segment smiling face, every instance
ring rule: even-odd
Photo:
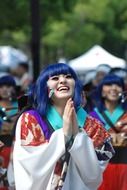
[[[48,84],[49,91],[53,90],[53,94],[51,98],[53,101],[53,102],[64,99],[68,99],[74,95],[75,81],[72,77],[71,74],[59,74],[61,75],[57,75],[50,77],[48,81],[47,82],[47,86]]]
[[[1,99],[9,99],[11,97],[13,92],[14,92],[14,88],[12,86],[8,85],[1,85],[0,88],[0,95]]]
[[[117,84],[108,84],[106,85],[107,84],[103,85],[102,90],[102,97],[109,101],[116,102],[118,102],[119,98],[119,92],[120,94],[123,90],[122,91],[122,87],[121,87]]]

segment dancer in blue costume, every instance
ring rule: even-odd
[[[110,143],[110,137],[99,121],[89,116],[81,106],[82,104],[82,87],[75,72],[67,64],[59,63],[50,65],[43,70],[37,80],[29,95],[29,99],[31,103],[32,108],[23,112],[19,118],[17,123],[13,155],[14,163],[14,171],[16,190],[71,190],[96,190],[102,180],[102,176],[103,172],[114,152]]]
[[[126,190],[127,188],[127,111],[126,113],[127,107],[127,102],[123,100],[124,90],[124,84],[123,79],[113,74],[110,74],[105,77],[102,81],[98,87],[97,96],[98,101],[96,101],[96,105],[93,111],[90,115],[98,119],[102,122],[103,122],[105,129],[110,133],[112,137],[112,141],[115,151],[115,156],[111,159],[109,164],[104,173],[104,178],[103,182],[100,187],[99,190]]]

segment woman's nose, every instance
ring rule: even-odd
[[[117,85],[116,84],[112,84],[112,88],[115,89],[117,88]]]
[[[59,79],[60,84],[61,83],[65,83],[66,81],[66,77],[64,76],[60,76]]]

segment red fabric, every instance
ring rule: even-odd
[[[43,143],[46,143],[47,141],[44,136],[44,134],[42,130],[40,125],[38,123],[37,119],[32,115],[28,113],[24,113],[22,114],[21,123],[21,138],[24,142],[25,140],[25,144],[22,145],[28,145],[37,146]],[[29,135],[32,136],[32,140],[29,141]]]
[[[0,153],[0,156],[4,158],[4,160],[3,167],[6,168],[7,168],[9,163],[11,150],[11,147],[4,147]]]
[[[55,169],[54,173],[59,176],[61,175],[62,169],[62,165],[60,161],[58,161],[55,167]]]
[[[95,118],[94,118],[90,116],[88,117],[87,118],[85,123],[85,127],[84,128],[89,137],[93,140],[93,143],[95,148],[103,145],[104,144],[104,140],[105,142],[109,137],[110,139],[110,134],[106,131],[101,122]]]
[[[101,185],[98,189],[99,190],[127,190],[127,164],[111,164],[109,163],[104,173],[103,178],[104,179]]]
[[[104,173],[103,177],[103,181],[101,185],[98,190],[127,190],[127,164],[120,162],[119,161],[121,160],[121,156],[125,156],[127,154],[126,150],[127,152],[127,145],[125,145],[125,151],[124,149],[122,150],[126,152],[124,153],[126,154],[122,154],[122,152],[116,152],[115,156],[114,154],[114,159],[115,157],[117,161],[118,160],[118,163],[109,163]],[[125,114],[121,117],[119,121],[122,121],[127,120],[127,113]],[[123,147],[121,146],[120,146],[121,148]],[[117,128],[118,130],[118,127]]]

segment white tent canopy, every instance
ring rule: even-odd
[[[11,67],[9,68],[17,66],[18,63],[21,62],[27,62],[28,60],[28,58],[26,54],[20,50],[18,49],[16,49],[10,46],[0,46],[0,66],[2,66]]]
[[[126,63],[124,59],[119,58],[111,54],[104,49],[100,46],[99,45],[95,45],[88,51],[82,55],[77,58],[74,59],[69,61],[69,65],[76,71],[81,72],[87,71],[92,69],[96,69],[97,66],[101,64],[108,64],[111,68],[118,67],[124,68],[126,67]]]

